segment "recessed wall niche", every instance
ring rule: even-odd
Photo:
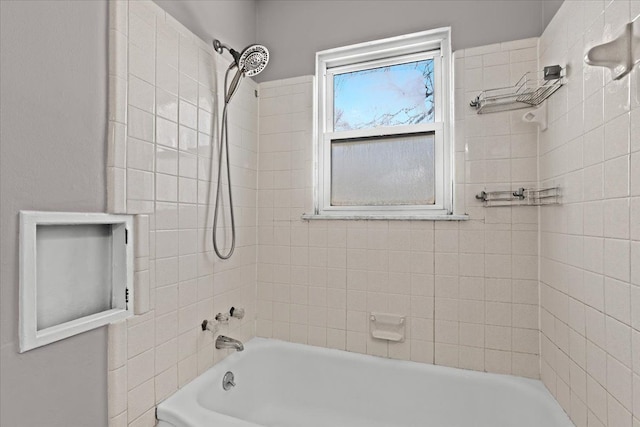
[[[24,210],[20,215],[20,353],[125,318],[132,314],[133,300],[132,287],[133,267],[133,217],[126,215],[113,215],[96,213],[30,212]]]

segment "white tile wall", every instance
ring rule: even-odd
[[[624,24],[640,14],[640,2],[621,0],[566,1],[540,39],[540,65],[555,63],[568,64],[568,84],[549,100],[549,130],[540,134],[540,185],[561,185],[565,198],[563,206],[541,209],[540,238],[541,327],[542,331],[541,354],[542,380],[578,426],[640,427],[640,344],[640,325],[631,321],[640,311],[638,280],[631,277],[638,260],[636,252],[638,234],[633,232],[639,223],[637,192],[631,190],[640,173],[640,167],[634,159],[639,148],[638,124],[640,100],[640,71],[638,67],[624,79],[611,81],[609,70],[585,65],[581,58],[590,47],[610,40]]]
[[[478,191],[537,185],[536,157],[537,151],[536,129],[519,121],[523,112],[478,116],[467,104],[484,88],[507,85],[518,80],[526,70],[537,68],[537,38],[456,52],[456,188],[460,212],[469,212],[470,222],[395,221],[301,221],[300,214],[311,211],[312,77],[304,77],[260,84],[260,151],[258,185],[258,335],[382,356],[482,370],[538,377],[537,212],[531,208],[504,208],[485,210],[473,197]],[[403,343],[389,343],[370,338],[367,314],[373,310],[408,315],[407,340]]]
[[[107,206],[110,213],[126,213],[126,145],[122,142],[126,140],[127,130],[127,112],[128,44],[128,6],[126,1],[116,0],[109,4],[109,89],[107,155]]]
[[[301,221],[299,215],[312,210],[312,77],[301,77],[256,85],[246,80],[230,109],[232,170],[239,236],[236,255],[225,263],[214,259],[210,239],[217,145],[211,143],[211,131],[220,125],[212,120],[226,63],[205,44],[150,1],[111,1],[109,149],[108,153],[109,211],[140,214],[137,241],[146,243],[136,250],[136,288],[149,289],[148,297],[136,301],[137,316],[109,328],[109,406],[110,426],[153,426],[155,405],[225,355],[214,350],[212,336],[200,332],[200,321],[239,303],[248,310],[244,323],[232,326],[234,336],[244,339],[258,335],[382,356],[533,377],[540,376],[578,426],[640,427],[640,213],[640,75],[638,69],[620,82],[611,82],[607,71],[582,65],[584,49],[613,37],[623,23],[640,14],[640,1],[614,0],[566,1],[540,40],[528,39],[455,52],[455,177],[456,211],[470,214],[470,222],[395,221]],[[467,104],[481,90],[515,83],[524,73],[554,63],[568,66],[568,84],[548,100],[550,128],[544,133],[521,121],[524,110],[478,116]],[[479,191],[539,186],[560,185],[565,193],[562,207],[485,209],[474,197]],[[370,339],[367,314],[375,310],[408,315],[407,341],[391,343]],[[259,87],[259,107],[252,91]]]
[[[216,175],[218,146],[211,134],[214,127],[214,111],[221,111],[220,87],[228,62],[151,1],[111,1],[111,80],[116,82],[110,110],[109,159],[109,211],[136,214],[135,317],[109,327],[109,425],[136,427],[155,425],[155,405],[183,386],[228,353],[213,348],[213,335],[201,331],[200,322],[234,306],[245,307],[247,315],[243,321],[233,320],[226,329],[234,337],[245,341],[254,335],[257,242],[256,223],[257,131],[258,103],[254,96],[255,83],[246,78],[229,111],[232,174],[238,242],[234,258],[222,263],[213,254],[211,234]],[[228,226],[220,233],[229,236]]]

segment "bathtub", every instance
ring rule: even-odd
[[[157,409],[158,427],[452,427],[573,427],[572,423],[540,381],[504,375],[490,374],[417,363],[387,359],[266,339],[254,338],[246,344],[245,351],[232,354],[160,404]],[[227,370],[233,372],[236,386],[227,391],[223,390],[222,379]]]

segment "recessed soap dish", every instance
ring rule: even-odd
[[[397,342],[404,342],[405,338],[406,320],[405,316],[385,313],[376,313],[372,312],[370,315],[370,330],[373,338]]]

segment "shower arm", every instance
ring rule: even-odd
[[[235,93],[240,82],[245,75],[245,70],[240,68],[240,60],[241,54],[234,49],[216,39],[213,42],[214,49],[218,54],[223,54],[225,49],[231,54],[234,60],[230,65],[227,71],[227,73],[233,69],[238,67],[238,71],[237,71],[228,87],[225,80],[225,92],[224,97],[225,103],[229,103]]]
[[[224,49],[230,50],[230,47],[224,44],[217,39],[214,39],[213,41],[213,45],[214,49],[217,53],[222,54]]]
[[[235,66],[239,67],[239,62],[241,54],[234,49],[229,46],[225,44],[224,44],[217,39],[216,38],[213,42],[213,46],[215,51],[220,54],[224,54],[223,53],[225,49],[233,56]],[[233,63],[232,65],[230,68],[233,68]]]

